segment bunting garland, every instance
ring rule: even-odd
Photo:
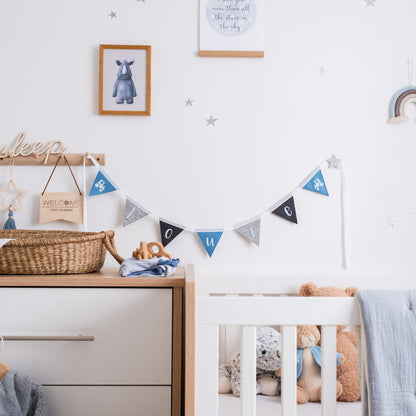
[[[185,227],[168,220],[159,218],[161,241],[164,246],[168,245],[180,234],[185,230],[197,233],[205,249],[211,258],[222,236],[224,231],[236,231],[250,242],[258,246],[260,241],[261,216],[266,213],[271,213],[297,225],[298,220],[294,197],[294,193],[300,189],[308,190],[325,196],[329,196],[326,184],[322,173],[321,166],[324,162],[328,162],[328,167],[340,170],[341,184],[342,218],[343,258],[343,267],[347,268],[345,217],[345,175],[343,169],[341,160],[333,156],[330,158],[320,163],[298,186],[293,189],[291,193],[267,210],[248,220],[230,227],[225,227],[220,229],[204,230],[196,230]],[[94,164],[97,168],[98,172],[90,191],[89,196],[112,192],[120,189],[109,177],[90,154],[86,157],[91,159]],[[150,212],[141,206],[128,196],[125,196],[125,205],[123,221],[123,227],[127,226],[151,214]]]

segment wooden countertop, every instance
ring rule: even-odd
[[[183,287],[185,280],[185,271],[184,267],[179,266],[174,275],[167,277],[120,277],[117,267],[104,267],[100,272],[86,274],[58,275],[0,275],[0,287],[133,287]]]

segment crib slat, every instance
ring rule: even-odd
[[[241,416],[256,416],[256,326],[243,326],[242,331],[241,367]]]
[[[282,375],[281,392],[282,416],[296,416],[297,407],[296,406],[297,389],[296,384],[297,384],[296,369],[296,325],[285,326],[287,325],[281,327],[282,343]]]
[[[321,378],[322,382],[321,397],[322,406],[321,411],[322,416],[336,416],[336,334],[337,328],[334,324],[329,326],[321,326],[321,333],[322,359]]]
[[[202,416],[218,416],[218,340],[219,330],[218,325],[196,325],[196,337],[195,372],[196,376],[195,381],[195,415]]]

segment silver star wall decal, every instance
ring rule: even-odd
[[[331,168],[339,168],[341,163],[341,159],[337,159],[335,155],[332,155],[330,159],[327,159],[327,161],[329,165],[328,167]]]
[[[117,17],[116,12],[111,11],[108,16],[112,17],[110,18],[113,19],[115,17]]]
[[[367,8],[369,6],[375,6],[375,4],[376,0],[364,0],[366,4]]]
[[[386,222],[386,227],[393,228],[395,227],[396,221],[397,220],[393,219],[389,216]]]
[[[192,103],[195,101],[188,98],[185,102],[185,106],[192,106]]]
[[[207,123],[207,126],[211,125],[215,127],[215,122],[219,119],[214,119],[212,116],[212,114],[209,119],[206,119]]]

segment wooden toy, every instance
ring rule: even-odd
[[[138,247],[134,252],[133,250],[132,256],[139,260],[146,259],[150,259],[154,257],[166,257],[170,259],[172,258],[170,254],[166,252],[163,246],[160,242],[151,242],[147,243],[141,240],[140,245],[140,250]],[[157,247],[156,252],[153,248]]]

